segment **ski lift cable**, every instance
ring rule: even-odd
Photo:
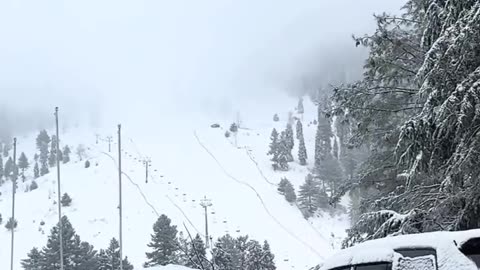
[[[122,171],[122,174],[126,176],[133,185],[135,185],[139,192],[143,198],[146,204],[150,206],[157,216],[157,217],[161,217],[159,213],[156,209],[149,201],[146,197],[141,188],[138,184],[133,181],[129,175]],[[176,204],[168,195],[165,195],[170,202],[178,209],[193,228],[197,233],[203,237],[206,236],[200,232],[186,214],[181,208],[181,207]],[[105,152],[102,151],[100,152],[108,156],[112,159],[112,161],[116,162],[116,160],[109,154]],[[116,163],[114,164],[118,167]]]
[[[247,187],[252,190],[260,201],[264,209],[274,222],[280,227],[288,234],[321,258],[324,258],[317,250],[308,244],[308,243],[301,239],[280,222],[270,211],[266,205],[263,199],[253,186],[252,186],[246,182],[240,180],[236,178],[228,172],[218,160],[215,156],[202,142],[199,138],[195,130],[194,130],[193,134],[199,144],[210,156],[214,160],[218,166],[224,173],[228,177],[236,182],[241,184]],[[323,236],[321,237],[326,240]]]

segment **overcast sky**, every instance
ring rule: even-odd
[[[84,0],[71,1],[2,0],[0,4],[0,75],[1,106],[20,108],[50,109],[59,104],[65,111],[81,113],[96,111],[100,105],[102,111],[116,109],[126,104],[151,108],[166,107],[176,108],[180,101],[200,108],[206,104],[228,104],[237,98],[252,99],[259,95],[267,97],[276,91],[288,90],[308,74],[314,74],[320,70],[329,70],[336,56],[346,58],[355,50],[350,34],[362,34],[374,30],[373,13],[397,12],[404,1],[400,0],[302,0],[298,1],[274,0]]]

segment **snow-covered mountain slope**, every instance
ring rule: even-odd
[[[166,122],[161,124],[162,128],[153,130],[135,130],[124,124],[122,135],[123,171],[124,253],[137,269],[141,269],[154,223],[160,214],[166,213],[181,231],[186,226],[190,232],[204,235],[204,210],[199,204],[204,195],[211,200],[213,205],[209,208],[209,233],[214,239],[228,233],[234,236],[247,234],[260,241],[268,240],[275,255],[278,269],[306,269],[320,262],[336,248],[348,225],[346,215],[332,216],[326,213],[322,216],[305,220],[297,207],[288,203],[277,191],[276,185],[282,176],[287,176],[297,188],[302,183],[308,169],[292,162],[290,172],[274,172],[266,155],[271,128],[283,129],[286,124],[287,109],[283,111],[280,111],[281,121],[275,123],[270,119],[275,111],[261,117],[242,114],[242,126],[236,138],[227,138],[223,135],[231,122],[219,121],[221,128],[211,128],[207,121],[191,119],[187,122]],[[113,142],[111,153],[105,140],[95,143],[95,132],[99,132],[103,138],[115,134],[115,129],[95,131],[81,128],[64,132],[61,144],[77,145],[83,143],[88,149],[88,157],[92,166],[86,169],[76,156],[71,163],[62,166],[62,193],[67,192],[73,199],[72,205],[63,209],[82,239],[91,243],[98,249],[105,248],[112,237],[118,237],[118,204],[117,145]],[[50,173],[36,180],[40,188],[30,192],[23,192],[31,180],[20,184],[16,202],[16,216],[19,224],[16,230],[15,255],[15,269],[21,269],[20,261],[33,246],[44,247],[50,229],[57,222],[56,187],[56,173]],[[309,160],[313,160],[315,125],[307,125],[316,115],[314,105],[305,101],[304,131]],[[2,226],[0,230],[0,270],[9,268],[9,254],[10,233]],[[11,185],[0,186],[0,212],[5,220],[10,216],[11,202]],[[19,139],[19,151],[25,151],[31,159],[35,150],[33,136]],[[149,182],[145,183],[145,168],[140,159],[145,157],[151,158]],[[297,101],[289,99],[290,107],[294,107]]]

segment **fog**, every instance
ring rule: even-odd
[[[308,88],[319,88],[327,85],[329,80],[341,78],[349,81],[359,74],[365,51],[354,46],[350,35],[368,33],[374,29],[373,13],[398,11],[404,0],[312,0],[294,1],[272,0],[208,0],[196,1],[178,0],[170,1],[148,0],[90,0],[74,1],[2,0],[0,4],[0,113],[7,112],[9,118],[22,114],[27,126],[35,129],[44,122],[40,116],[51,117],[54,106],[60,106],[68,119],[87,119],[94,124],[102,118],[114,115],[117,121],[133,110],[156,112],[186,108],[211,113],[224,112],[225,108],[235,106],[235,102],[254,100],[275,100],[275,95],[286,92],[299,93]]]

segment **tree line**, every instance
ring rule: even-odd
[[[445,1],[427,0],[407,0],[399,16],[384,13],[375,16],[377,28],[373,33],[355,38],[356,45],[368,48],[369,56],[365,63],[363,76],[359,81],[338,86],[333,91],[333,107],[330,111],[331,115],[340,118],[348,132],[348,146],[357,149],[364,149],[365,157],[351,179],[340,188],[339,196],[349,191],[353,196],[352,219],[353,225],[343,246],[350,246],[358,242],[390,235],[414,233],[442,230],[462,230],[480,227],[479,215],[480,193],[479,177],[480,114],[480,2],[468,0]]]
[[[146,260],[144,267],[162,266],[170,264],[177,264],[197,269],[220,270],[275,270],[274,256],[267,241],[262,244],[246,236],[234,238],[228,234],[221,237],[213,244],[211,251],[211,259],[207,259],[207,249],[201,236],[197,234],[193,238],[189,233],[186,237],[183,232],[178,232],[177,228],[166,215],[161,215],[154,224],[150,242],[146,247],[151,250],[146,253]],[[65,269],[76,270],[118,270],[120,259],[120,248],[118,242],[114,237],[107,248],[98,251],[89,243],[81,240],[67,217],[62,217],[63,232],[64,264]],[[59,268],[59,228],[57,224],[50,232],[46,245],[40,249],[35,247],[27,254],[27,258],[22,260],[21,264],[24,270],[54,270]],[[126,256],[122,260],[124,270],[133,270],[134,268]]]

